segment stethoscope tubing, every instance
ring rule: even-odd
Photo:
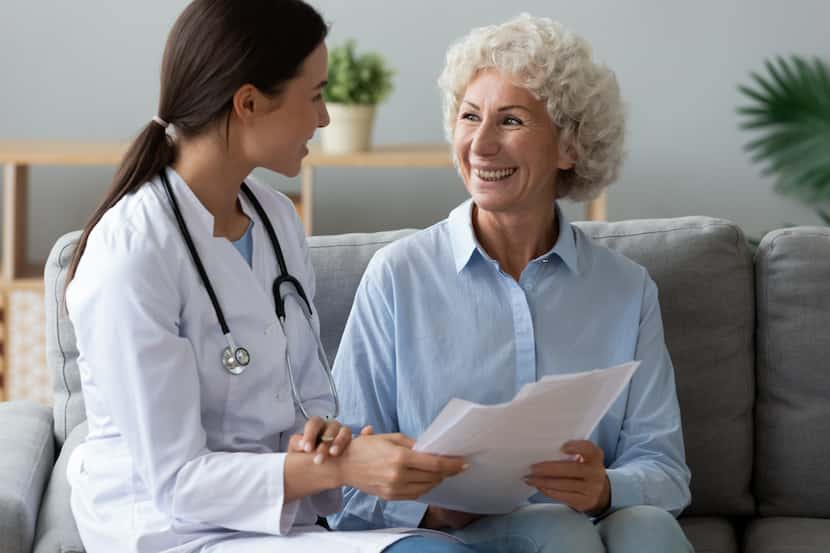
[[[287,342],[288,336],[285,326],[286,315],[284,298],[280,291],[283,284],[291,284],[302,301],[302,306],[306,308],[304,313],[317,343],[317,355],[326,375],[334,403],[334,412],[325,419],[335,419],[339,413],[339,400],[329,362],[319,336],[311,324],[312,316],[311,305],[300,282],[288,272],[286,262],[276,233],[265,211],[247,184],[242,182],[241,189],[253,206],[264,226],[271,242],[280,270],[279,276],[275,279],[272,289],[277,317],[286,339],[286,363],[293,399],[307,420],[312,416],[307,412],[296,386]],[[228,346],[223,352],[223,359],[229,355],[234,357],[240,350],[244,352],[245,363],[229,366],[223,362],[227,371],[235,376],[244,372],[250,358],[246,348],[237,347],[209,278],[196,249],[166,174],[163,170],[160,175],[180,230],[204,286],[208,294]]]

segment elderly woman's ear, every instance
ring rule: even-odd
[[[558,158],[557,157],[558,162],[557,167],[561,170],[569,170],[573,169],[576,161],[571,147],[560,143],[559,147]]]

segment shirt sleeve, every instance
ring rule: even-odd
[[[635,359],[642,363],[631,379],[625,416],[617,448],[617,455],[607,472],[611,487],[611,510],[637,505],[651,505],[663,508],[677,516],[690,502],[690,472],[686,464],[680,413],[676,390],[673,366],[665,343],[657,287],[646,274]]]
[[[357,434],[364,425],[372,425],[376,434],[398,432],[397,408],[394,286],[391,276],[380,255],[376,254],[371,261],[358,287],[353,306],[342,337],[334,367],[334,375],[341,402],[341,420]],[[398,527],[418,528],[428,505],[414,501],[386,501],[347,486],[344,491],[344,510],[328,518],[330,525],[338,530],[356,530]]]
[[[297,502],[284,503],[284,453],[255,453],[210,451],[201,419],[200,385],[194,346],[181,334],[180,317],[183,295],[172,269],[175,265],[141,235],[115,243],[91,239],[68,296],[69,313],[75,329],[80,356],[126,444],[135,470],[157,509],[175,520],[201,523],[237,530],[281,535],[290,531],[297,513]]]

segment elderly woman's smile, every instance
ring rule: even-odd
[[[546,110],[545,102],[537,98],[525,88],[514,84],[514,80],[496,69],[486,69],[477,73],[469,83],[459,103],[458,114],[453,134],[453,146],[466,187],[480,209],[501,212],[523,212],[536,209],[542,204],[552,209],[555,192],[556,172],[572,165],[568,157],[560,155],[557,130]]]

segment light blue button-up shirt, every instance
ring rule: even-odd
[[[611,487],[612,509],[635,505],[657,505],[677,515],[690,501],[690,473],[686,465],[673,367],[665,344],[656,286],[644,268],[623,256],[597,244],[576,227],[571,226],[557,206],[558,240],[550,251],[529,263],[517,281],[504,272],[477,242],[472,225],[472,201],[468,200],[441,222],[381,249],[371,260],[359,286],[334,365],[334,375],[341,402],[341,420],[356,432],[365,424],[373,425],[376,433],[399,432],[417,438],[452,398],[456,397],[488,405],[508,401],[525,385],[546,375],[581,372],[639,359],[642,363],[629,384],[589,438],[603,450]],[[418,526],[428,505],[413,501],[385,501],[347,487],[344,510],[329,519],[339,529]],[[534,502],[551,501],[539,493],[530,499]]]

